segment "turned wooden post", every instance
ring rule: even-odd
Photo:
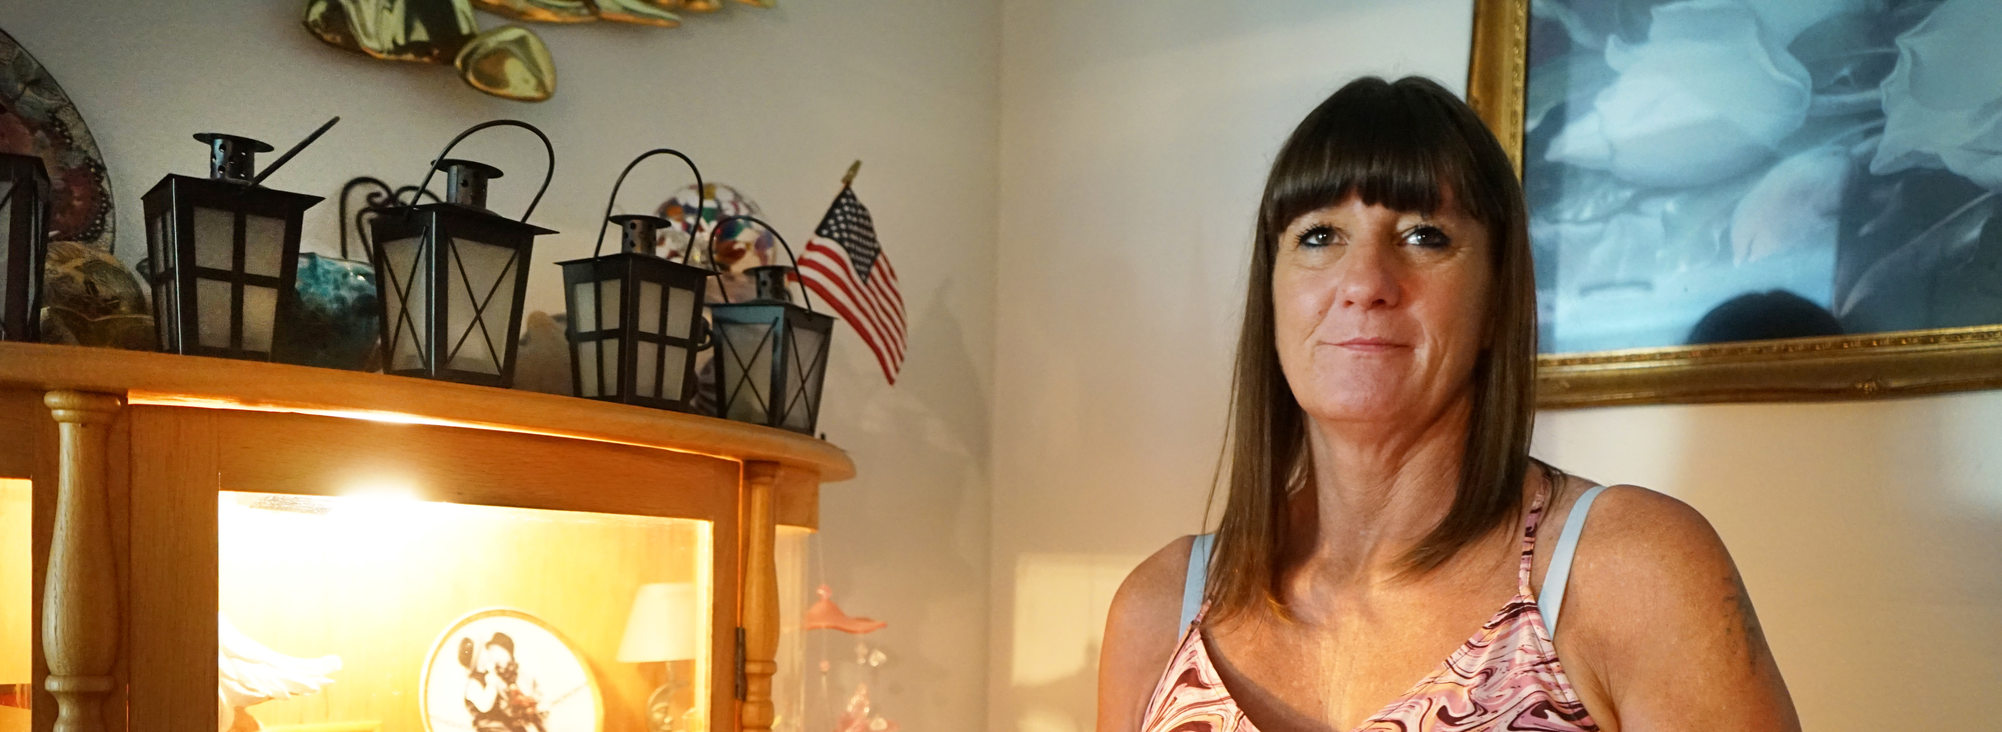
[[[765,732],[771,729],[776,719],[771,680],[777,669],[776,658],[779,633],[778,583],[775,561],[775,488],[780,466],[774,462],[751,461],[744,464],[745,513],[741,526],[744,542],[743,615],[745,692],[739,720],[742,732]]]
[[[57,504],[43,599],[42,643],[49,673],[45,687],[58,699],[55,732],[100,732],[105,729],[103,705],[114,684],[112,672],[116,657],[120,623],[106,492],[106,445],[110,422],[122,407],[122,399],[115,395],[73,391],[52,391],[43,399],[59,426],[60,459]]]

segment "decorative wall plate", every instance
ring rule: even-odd
[[[52,241],[77,241],[107,252],[112,250],[114,221],[111,189],[108,174],[98,147],[72,101],[42,65],[4,31],[0,31],[0,152],[40,156],[50,176],[54,203],[51,213]]]
[[[513,732],[520,729],[541,732],[597,732],[603,725],[603,702],[585,657],[543,621],[518,610],[495,608],[474,612],[454,622],[440,637],[428,657],[422,675],[421,717],[427,732]]]

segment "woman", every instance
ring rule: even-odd
[[[1133,570],[1113,600],[1101,658],[1099,732],[1299,730],[1791,730],[1800,725],[1730,556],[1703,517],[1673,498],[1629,485],[1603,489],[1529,458],[1536,331],[1533,276],[1522,191],[1500,146],[1468,107],[1432,81],[1364,78],[1338,91],[1300,123],[1275,160],[1260,206],[1235,377],[1226,505],[1216,534],[1175,540]]]

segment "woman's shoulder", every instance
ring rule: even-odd
[[[1697,509],[1672,496],[1634,485],[1612,485],[1595,497],[1579,538],[1565,595],[1559,646],[1568,664],[1592,678],[1593,695],[1613,702],[1625,717],[1660,719],[1676,714],[1658,698],[1636,703],[1634,689],[1651,689],[1656,696],[1691,703],[1702,698],[1731,698],[1776,718],[1790,713],[1776,667],[1736,565],[1718,532]],[[1567,514],[1590,483],[1578,489],[1561,491],[1556,505]]]
[[[1575,547],[1567,604],[1619,605],[1652,593],[1634,591],[1649,587],[1665,589],[1711,583],[1723,576],[1735,580],[1735,569],[1719,534],[1697,509],[1678,499],[1655,490],[1631,484],[1613,484],[1598,493],[1590,505]],[[1594,483],[1573,477],[1556,495],[1549,520],[1550,531],[1538,533],[1555,541]],[[1592,591],[1591,585],[1604,585],[1607,592]]]
[[[1618,575],[1646,575],[1665,571],[1730,569],[1729,557],[1717,532],[1699,510],[1674,497],[1645,487],[1628,484],[1607,485],[1593,500],[1579,539],[1580,572],[1593,568]],[[1568,522],[1579,501],[1594,483],[1575,479],[1573,484],[1560,491],[1551,520],[1559,527]]]
[[[1196,536],[1183,536],[1175,539],[1146,558],[1129,573],[1114,595],[1109,612],[1107,633],[1112,633],[1114,627],[1135,632],[1145,637],[1167,637],[1170,648],[1180,634],[1179,624],[1190,559]]]

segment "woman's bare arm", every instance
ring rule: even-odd
[[[1178,625],[1192,537],[1181,537],[1155,553],[1130,573],[1116,593],[1110,606],[1100,657],[1096,732],[1138,732],[1146,705],[1162,672],[1171,660],[1182,629]]]
[[[1594,509],[1579,546],[1559,628],[1558,647],[1595,718],[1610,732],[1657,732],[1675,729],[1799,731],[1800,722],[1739,573],[1715,530],[1697,511],[1676,499],[1644,489],[1623,487],[1608,490]]]

